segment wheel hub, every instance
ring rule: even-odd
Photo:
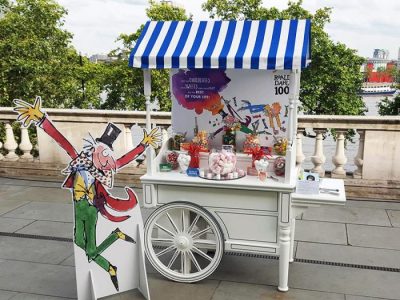
[[[176,248],[182,251],[184,251],[190,249],[192,245],[192,240],[189,236],[182,234],[178,234],[175,239],[174,243],[175,243]]]

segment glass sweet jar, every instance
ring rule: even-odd
[[[224,145],[222,149],[219,151],[212,151],[209,156],[209,168],[212,173],[218,175],[226,175],[235,171],[236,167],[236,156],[233,150],[233,146],[229,145]]]
[[[166,153],[166,157],[165,155],[166,162],[170,164],[172,169],[174,170],[178,168],[179,165],[178,160],[179,152],[177,151],[171,150],[167,150]]]

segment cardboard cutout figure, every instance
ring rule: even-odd
[[[129,199],[121,199],[112,196],[108,191],[113,185],[114,173],[141,155],[148,146],[157,147],[161,134],[156,127],[148,134],[143,128],[144,138],[136,147],[118,159],[114,158],[112,145],[122,131],[110,122],[99,139],[85,139],[85,144],[82,151],[78,153],[71,144],[56,128],[49,119],[47,115],[41,108],[41,98],[37,96],[34,106],[22,100],[13,100],[17,106],[14,110],[19,114],[17,118],[24,126],[29,126],[32,122],[42,129],[63,148],[72,159],[67,168],[62,171],[68,176],[61,187],[71,190],[74,206],[75,225],[74,232],[74,243],[85,252],[89,263],[93,262],[108,273],[110,279],[117,292],[119,288],[116,266],[101,254],[118,240],[135,244],[135,240],[117,227],[103,240],[98,244],[96,240],[98,217],[99,213],[105,218],[112,222],[123,222],[129,218],[130,214],[116,215],[107,211],[107,207],[118,212],[126,212],[133,209],[138,203],[137,198],[133,190],[127,187],[125,188]]]

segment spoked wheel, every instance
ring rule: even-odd
[[[174,281],[187,283],[199,281],[207,277],[216,269],[220,262],[224,251],[224,241],[222,233],[218,224],[210,214],[199,206],[185,202],[174,202],[162,206],[155,210],[148,218],[145,225],[145,250],[148,258],[153,267],[164,276]]]

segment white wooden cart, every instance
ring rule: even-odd
[[[165,142],[156,158],[154,151],[149,148],[147,154],[147,174],[142,177],[145,207],[158,207],[147,220],[145,227],[145,250],[150,263],[165,277],[180,282],[194,282],[207,278],[219,265],[224,251],[253,253],[279,256],[279,291],[287,291],[289,263],[293,258],[294,220],[306,207],[324,204],[344,204],[346,200],[342,181],[323,180],[324,186],[337,188],[340,192],[334,195],[298,195],[294,193],[298,171],[295,165],[295,137],[297,125],[297,110],[301,69],[307,66],[309,61],[310,20],[292,20],[287,21],[228,21],[172,22],[148,22],[131,54],[130,65],[144,69],[144,85],[147,113],[147,129],[151,127],[149,106],[151,91],[150,69],[162,68],[179,69],[256,69],[271,73],[281,70],[290,76],[286,98],[288,103],[286,135],[288,140],[285,175],[278,181],[270,179],[262,183],[257,177],[247,176],[238,180],[212,181],[175,172],[162,173],[159,168],[168,146]],[[241,164],[249,164],[252,160],[241,157]],[[193,122],[191,114],[186,117]]]

